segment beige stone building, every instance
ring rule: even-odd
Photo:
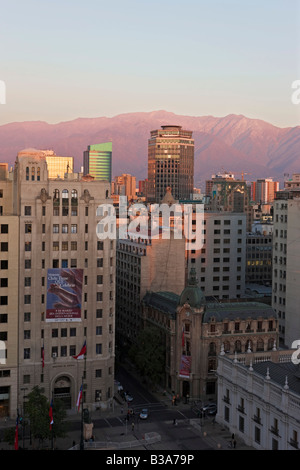
[[[79,390],[84,376],[84,399],[86,406],[91,410],[99,406],[106,407],[112,403],[114,380],[114,357],[115,241],[109,239],[99,240],[96,232],[97,224],[102,218],[97,211],[99,205],[110,202],[110,184],[77,174],[67,174],[67,178],[49,179],[46,157],[43,151],[28,149],[18,153],[13,173],[4,181],[0,182],[4,200],[11,200],[13,217],[9,223],[8,245],[9,268],[13,269],[8,278],[8,309],[11,320],[7,326],[0,324],[0,332],[7,332],[7,356],[18,370],[8,385],[8,407],[10,416],[16,415],[16,405],[22,403],[25,389],[28,394],[35,385],[42,386],[48,399],[52,396],[63,399],[68,409],[75,408]],[[86,359],[74,359],[81,349],[85,341],[87,346]],[[11,219],[5,217],[6,208],[0,221],[3,225]],[[0,387],[6,384],[0,374]],[[5,312],[5,306],[0,306],[0,314]],[[5,274],[1,268],[0,277],[4,278]],[[14,328],[14,335],[7,327]],[[9,287],[14,289],[10,295]]]
[[[164,336],[166,347],[165,376],[163,385],[181,396],[188,396],[203,401],[216,398],[217,391],[216,384],[216,372],[219,353],[223,351],[227,354],[255,351],[267,351],[278,347],[278,324],[276,314],[270,306],[259,302],[215,302],[207,301],[197,283],[194,270],[192,270],[187,287],[178,295],[168,292],[148,292],[143,299],[143,314],[144,326],[150,325],[156,326]]]

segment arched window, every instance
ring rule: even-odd
[[[53,193],[53,205],[55,206],[59,206],[60,202],[60,191],[57,189],[55,189]]]
[[[40,167],[38,167],[37,170],[37,181],[40,181]]]
[[[247,352],[250,347],[251,352],[252,350],[253,352],[253,344],[251,340],[247,340],[245,344],[245,352]]]
[[[230,351],[230,343],[229,341],[225,341],[224,344],[224,349],[225,353],[229,353]]]
[[[31,172],[31,180],[34,181],[35,179],[35,169],[36,168],[32,167]]]
[[[78,194],[77,190],[73,189],[71,193],[71,204],[73,205],[77,205],[78,203]]]
[[[29,181],[29,167],[26,167],[26,180]]]
[[[235,340],[234,351],[237,352],[241,352],[242,350],[241,341],[237,340],[236,342]]]
[[[62,204],[64,205],[68,205],[69,201],[69,194],[68,190],[64,189],[62,192]]]
[[[270,338],[268,341],[267,348],[268,350],[272,350],[274,346],[274,342],[275,342],[274,338]]]

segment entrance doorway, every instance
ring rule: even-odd
[[[182,389],[182,393],[183,397],[191,396],[190,395],[190,382],[188,381],[183,381]]]
[[[71,384],[70,378],[66,376],[62,376],[56,380],[54,385],[53,394],[54,402],[56,398],[57,399],[60,399],[64,404],[66,410],[72,408]]]

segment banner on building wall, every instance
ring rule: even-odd
[[[179,377],[186,378],[190,378],[191,366],[191,356],[182,355],[181,357],[181,361],[180,368]]]
[[[73,321],[81,321],[81,303],[82,293],[83,271],[82,269],[48,269],[47,276],[47,297],[46,320],[48,322]]]

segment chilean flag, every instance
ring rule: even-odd
[[[49,410],[50,426],[50,431],[52,428],[53,423],[54,425],[53,414],[53,400],[51,400],[50,408]]]
[[[14,449],[17,450],[18,450],[18,418],[17,416],[16,421],[15,433],[14,444]]]
[[[82,394],[83,386],[81,385],[78,396],[76,406],[77,404],[77,408],[79,412],[82,396]]]
[[[86,353],[86,341],[85,341],[83,346],[81,350],[78,355],[72,357],[75,359],[80,359],[84,358],[84,356]]]

